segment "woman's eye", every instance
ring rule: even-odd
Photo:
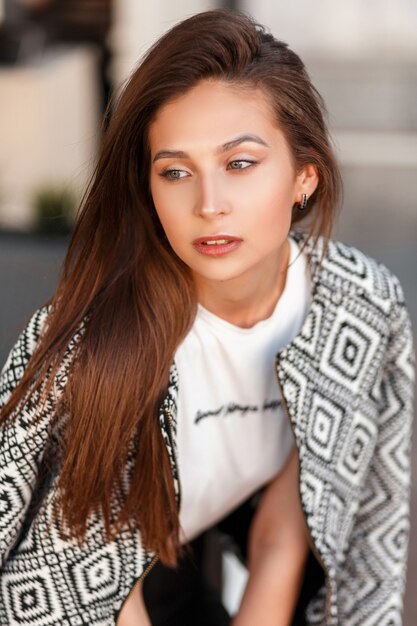
[[[239,170],[246,169],[252,165],[256,164],[255,163],[254,161],[244,160],[240,159],[242,160],[236,160],[229,162],[228,167],[228,169],[237,170]]]
[[[181,179],[188,175],[186,171],[177,169],[166,169],[161,172],[160,175],[162,177],[172,181],[180,180]]]

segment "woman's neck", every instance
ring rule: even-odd
[[[250,328],[258,322],[270,317],[285,287],[287,271],[290,254],[290,247],[288,241],[277,263],[276,257],[271,260],[270,267],[265,271],[265,264],[260,269],[252,268],[249,276],[246,274],[227,281],[206,281],[200,278],[197,282],[197,287],[199,303],[215,315],[241,328]]]

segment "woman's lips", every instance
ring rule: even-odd
[[[201,237],[194,240],[193,243],[194,248],[200,253],[207,256],[220,256],[233,251],[241,245],[243,240],[229,235],[220,234],[218,235]]]

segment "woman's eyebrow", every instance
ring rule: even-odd
[[[176,150],[161,150],[163,151],[158,151],[152,161],[153,163],[160,159],[169,158],[189,158],[189,156],[187,152]]]
[[[255,134],[245,134],[235,138],[227,142],[216,149],[216,153],[223,153],[228,151],[244,142],[252,142],[268,147],[270,146],[259,136]],[[160,159],[169,158],[189,158],[189,154],[183,151],[179,150],[162,150],[157,152],[152,162],[154,162]]]
[[[216,152],[221,153],[226,152],[231,149],[245,142],[252,142],[257,143],[264,146],[269,147],[269,145],[259,136],[255,134],[244,134],[224,144],[218,148]]]

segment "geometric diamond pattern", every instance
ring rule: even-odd
[[[353,417],[337,462],[337,470],[340,475],[352,484],[359,486],[363,479],[363,475],[367,468],[376,442],[377,432],[377,425],[365,417],[358,412],[356,412]]]
[[[349,388],[350,392],[357,393],[360,387],[364,382],[360,374],[368,369],[369,365],[375,357],[375,354],[380,347],[380,336],[378,332],[352,312],[339,308],[335,315],[323,352],[321,365],[324,372],[337,383]]]
[[[329,498],[328,502],[326,524],[325,528],[326,530],[325,535],[326,543],[332,550],[336,552],[338,548],[338,542],[340,539],[340,534],[343,518],[343,514],[346,504],[340,497],[334,493],[332,493]]]
[[[91,554],[86,555],[75,563],[70,569],[70,575],[72,576],[79,595],[80,603],[84,606],[88,606],[96,600],[102,600],[117,593],[119,582],[121,563],[111,551],[110,546],[105,547]]]
[[[388,601],[382,607],[378,607],[378,613],[374,613],[368,617],[365,621],[357,622],[357,626],[374,626],[374,624],[378,624],[378,626],[403,626],[403,621],[401,615],[401,607],[394,604],[392,607]]]
[[[350,325],[346,320],[339,325],[336,340],[330,358],[330,363],[345,376],[351,380],[355,380],[360,372],[365,357],[370,347],[371,343],[370,339],[357,327]]]
[[[308,446],[321,460],[329,462],[334,458],[334,453],[341,421],[342,421],[344,412],[342,408],[328,399],[318,395],[314,395],[307,428],[306,441]]]
[[[55,624],[62,616],[53,586],[51,584],[50,576],[48,570],[44,568],[29,576],[25,573],[21,573],[11,579],[6,579],[2,585],[2,594],[5,599],[7,605],[9,618],[8,624],[29,624],[33,625],[42,624]]]
[[[304,248],[309,257],[313,290],[310,310],[298,336],[277,355],[276,368],[285,407],[292,424],[300,459],[300,496],[311,538],[327,575],[327,585],[321,588],[306,608],[306,624],[325,626],[400,626],[409,528],[408,516],[413,375],[414,369],[411,330],[400,284],[387,269],[354,249],[331,241],[322,257],[323,243],[320,239],[315,246],[309,241]],[[43,499],[39,497],[38,472],[46,447],[60,444],[52,426],[54,399],[50,396],[37,423],[33,420],[38,398],[30,397],[14,418],[0,425],[0,624],[111,626],[132,586],[155,556],[143,549],[139,532],[125,527],[113,541],[106,542],[101,516],[91,515],[83,545],[66,539],[59,523],[52,518],[53,488],[59,468],[53,468],[49,490]],[[22,376],[47,319],[48,308],[37,310],[18,340],[0,376],[0,408],[4,405]],[[166,395],[160,407],[159,422],[170,460],[176,497],[179,503],[180,488],[176,454],[178,376],[173,363]],[[58,400],[69,374],[75,346],[81,337],[81,328],[69,344],[54,387]],[[65,425],[57,421],[57,432]],[[33,509],[34,499],[41,504]]]
[[[369,544],[373,546],[375,554],[384,565],[391,573],[394,576],[398,575],[399,571],[402,566],[402,561],[406,555],[408,541],[409,523],[407,507],[403,506],[396,513],[372,530],[369,535]]]
[[[324,485],[323,481],[314,476],[313,472],[306,472],[305,479],[301,486],[303,493],[303,499],[305,506],[306,512],[313,512],[314,510],[318,510],[323,493]]]
[[[22,487],[17,478],[0,468],[0,528],[7,529],[19,513],[24,505],[24,498],[22,492]]]

